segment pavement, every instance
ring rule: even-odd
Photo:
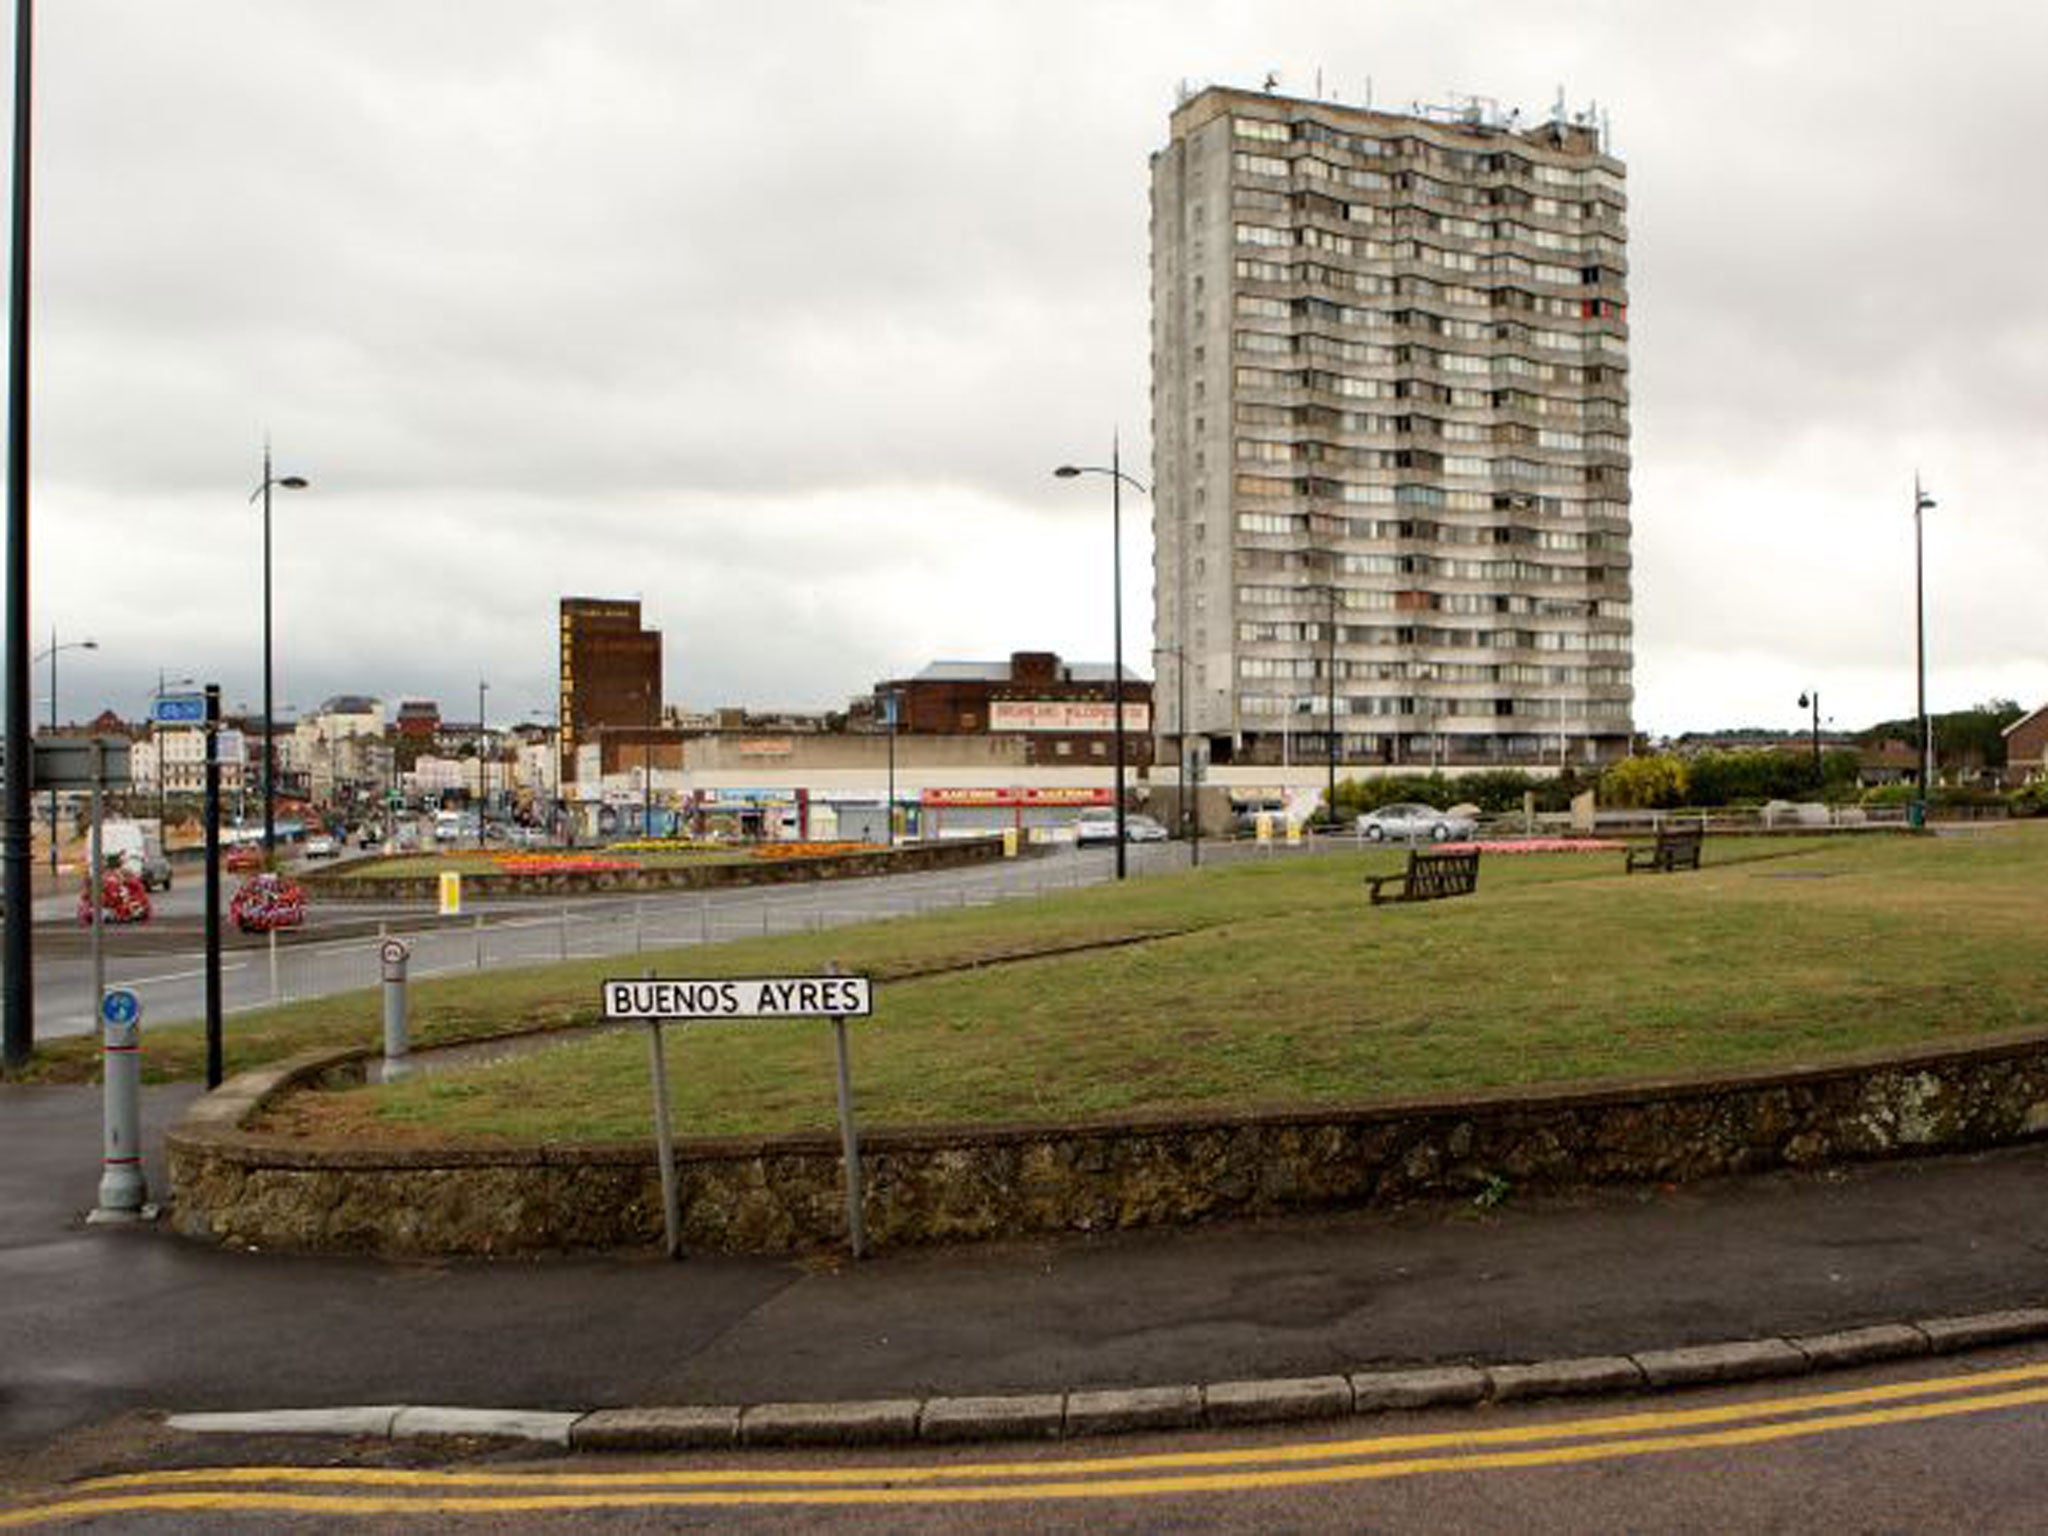
[[[391,1262],[222,1250],[178,1239],[159,1226],[86,1226],[98,1179],[98,1090],[0,1084],[0,1451],[126,1413],[302,1415],[265,1426],[380,1434],[488,1432],[605,1446],[1075,1434],[1196,1422],[1230,1423],[1563,1392],[1633,1391],[2048,1336],[2048,1146],[1731,1180],[1510,1200],[1492,1209],[1439,1205],[969,1247],[778,1259],[617,1255],[498,1261]],[[183,1086],[144,1090],[151,1194],[164,1190],[160,1132],[196,1092]],[[256,1421],[179,1419],[188,1426],[250,1430]]]

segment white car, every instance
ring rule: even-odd
[[[1396,803],[1359,815],[1356,824],[1357,832],[1366,839],[1411,841],[1425,839],[1439,842],[1473,837],[1477,822],[1470,816],[1417,803]]]
[[[1075,823],[1075,841],[1080,847],[1095,844],[1114,844],[1117,837],[1117,819],[1114,807],[1093,807],[1083,811]],[[1126,812],[1124,819],[1124,836],[1127,843],[1166,841],[1169,835],[1164,826],[1152,817],[1139,813]]]
[[[323,834],[307,837],[303,850],[303,855],[306,860],[336,858],[339,854],[339,847],[334,837]]]

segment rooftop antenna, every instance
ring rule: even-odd
[[[1566,99],[1564,86],[1559,83],[1551,111],[1551,123],[1556,124],[1562,124],[1566,116]]]
[[[1364,105],[1369,110],[1373,107],[1373,78],[1369,73],[1365,80],[1365,92]]]
[[[1315,73],[1315,99],[1323,99],[1323,73],[1322,68],[1318,66]]]
[[[1262,89],[1267,93],[1273,93],[1279,82],[1279,78],[1276,72],[1269,70],[1265,76]]]

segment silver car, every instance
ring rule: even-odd
[[[1476,823],[1471,817],[1416,803],[1396,803],[1362,814],[1357,818],[1356,831],[1369,840],[1440,841],[1469,839],[1476,832]]]

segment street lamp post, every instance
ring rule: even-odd
[[[488,801],[488,772],[486,712],[486,695],[489,684],[480,678],[478,685],[479,713],[477,748],[479,775],[477,806],[478,829],[477,844],[480,851],[485,847],[485,825]]]
[[[92,639],[59,644],[54,627],[50,646],[35,655],[34,662],[48,658],[50,669],[50,729],[53,737],[58,727],[57,657],[62,651],[74,649],[97,650],[97,641]],[[58,833],[59,795],[57,789],[50,790],[49,811],[49,863],[52,877],[58,873]]]
[[[1813,767],[1817,783],[1822,777],[1822,762],[1820,738],[1820,700],[1817,689],[1802,693],[1797,701],[1800,708],[1811,708],[1811,738]]]
[[[1115,868],[1117,880],[1126,878],[1126,815],[1124,795],[1126,752],[1124,709],[1121,615],[1121,536],[1120,491],[1124,483],[1149,496],[1150,488],[1120,470],[1120,441],[1113,434],[1112,461],[1110,467],[1062,465],[1054,470],[1055,477],[1071,478],[1090,473],[1107,475],[1112,482],[1113,599],[1113,626],[1114,632],[1112,698],[1114,721],[1116,855]]]
[[[1934,498],[1923,490],[1916,471],[1914,488],[1915,588],[1916,618],[1916,709],[1920,733],[1920,795],[1923,802],[1931,795],[1933,785],[1934,757],[1931,723],[1926,704],[1926,658],[1924,604],[1924,571],[1922,525],[1922,513],[1937,506]]]
[[[882,695],[885,708],[885,720],[887,727],[887,786],[885,800],[885,824],[888,846],[893,850],[897,844],[894,819],[896,798],[895,789],[895,772],[897,717],[900,706],[900,690],[890,689]]]
[[[1326,799],[1328,825],[1333,828],[1337,825],[1336,790],[1338,754],[1341,737],[1336,708],[1336,643],[1337,589],[1333,578],[1327,586],[1328,614],[1326,641],[1326,708],[1328,720],[1327,786]]]
[[[305,490],[310,482],[298,475],[274,477],[269,442],[265,440],[262,480],[249,500],[261,499],[263,532],[263,636],[264,744],[263,765],[264,843],[266,858],[274,856],[276,840],[275,833],[272,600],[271,489]]]

